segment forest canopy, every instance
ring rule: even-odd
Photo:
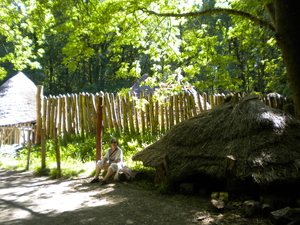
[[[5,0],[1,2],[0,15],[0,77],[3,82],[12,76],[18,71],[22,71],[26,74],[37,84],[44,85],[46,94],[58,94],[80,92],[96,92],[101,91],[116,92],[129,87],[140,77],[147,72],[153,79],[148,82],[159,81],[167,81],[168,75],[179,73],[199,91],[208,93],[251,92],[265,94],[271,92],[278,92],[287,96],[291,93],[286,77],[286,71],[280,49],[276,42],[275,32],[254,20],[272,22],[265,9],[265,5],[269,1],[250,0],[246,1],[238,0],[172,0],[168,1],[156,0],[102,0],[63,0],[42,1],[36,0]],[[218,13],[185,17],[161,16],[157,14],[181,14],[216,9],[235,9],[253,16],[253,21],[243,16],[225,13]]]

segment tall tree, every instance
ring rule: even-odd
[[[284,1],[280,0],[231,0],[228,8],[209,8],[222,1],[205,0],[203,5],[206,9],[198,5],[190,5],[191,1],[173,0],[133,0],[129,1],[119,0],[106,0],[102,1],[94,0],[85,1],[63,0],[42,1],[32,0],[4,0],[0,16],[2,28],[0,32],[9,42],[14,43],[14,53],[8,54],[1,59],[11,60],[21,70],[23,65],[36,59],[36,55],[42,53],[50,35],[65,35],[65,44],[61,48],[61,62],[55,69],[65,67],[69,75],[76,75],[75,80],[87,84],[79,88],[84,88],[94,85],[95,81],[106,82],[129,76],[138,76],[144,72],[149,72],[156,76],[173,73],[178,66],[184,68],[184,73],[190,77],[196,77],[195,81],[202,79],[211,80],[211,86],[246,86],[255,91],[255,79],[265,80],[265,77],[256,77],[256,71],[271,71],[271,66],[265,66],[274,62],[266,57],[271,51],[259,52],[265,48],[260,39],[256,49],[252,46],[253,54],[241,54],[245,47],[245,42],[235,34],[230,33],[231,29],[239,23],[237,17],[232,17],[233,23],[228,27],[221,25],[218,20],[214,22],[221,30],[213,35],[209,32],[216,32],[212,27],[213,23],[203,24],[196,30],[187,29],[185,33],[181,33],[182,27],[186,22],[188,17],[195,17],[224,13],[250,20],[273,33],[282,52],[293,94],[295,104],[299,116],[300,108],[300,91],[297,87],[300,83],[297,73],[300,63],[295,53],[300,49],[296,42],[300,38],[297,32],[296,13],[299,8],[299,3],[295,0]],[[256,32],[250,23],[244,35],[251,35],[251,31]],[[59,80],[70,81],[70,76],[60,76]],[[52,81],[58,82],[58,73],[48,73],[55,77]],[[108,68],[112,69],[109,77],[105,77],[105,81],[101,78],[107,75]],[[265,43],[272,43],[271,39],[266,38]],[[256,36],[265,35],[259,30]],[[198,75],[200,69],[207,73]],[[225,38],[220,36],[224,34],[229,35]],[[233,67],[240,64],[240,68]],[[236,56],[231,52],[236,51]]]
[[[247,2],[236,0],[236,5],[239,6],[239,3],[246,4],[254,6],[255,5],[266,10],[269,16],[269,21],[265,20],[265,18],[260,18],[247,12],[238,9],[218,8],[201,11],[197,11],[186,13],[161,13],[150,10],[146,8],[140,9],[147,13],[161,17],[188,17],[203,16],[211,14],[226,13],[239,16],[252,21],[259,25],[264,27],[274,32],[276,37],[277,42],[281,49],[287,72],[288,81],[291,87],[297,116],[300,119],[300,78],[299,74],[300,68],[300,57],[297,56],[300,51],[300,46],[297,41],[300,40],[300,34],[298,31],[298,24],[299,18],[298,13],[300,10],[300,2],[296,0],[263,0],[265,1],[251,0]]]

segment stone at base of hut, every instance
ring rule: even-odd
[[[126,167],[124,167],[119,173],[119,180],[121,181],[125,181],[136,180],[136,181],[145,179],[145,174],[143,172],[134,170],[130,168]]]
[[[246,216],[253,216],[259,213],[259,202],[252,200],[248,200],[243,203],[242,208]]]
[[[225,202],[223,200],[217,199],[211,199],[211,207],[212,211],[218,212],[219,213],[223,213],[224,211],[225,206]]]
[[[265,203],[266,204],[271,208],[274,210],[283,209],[281,208],[290,207],[296,207],[297,205],[297,199],[293,197],[289,196],[265,195],[261,195],[260,198],[260,204],[262,207]]]
[[[293,225],[300,224],[300,208],[295,208],[285,207],[285,208],[274,211],[270,213],[270,217],[269,218],[272,223],[276,225]]]
[[[274,210],[270,204],[266,203],[265,203],[263,204],[262,204],[261,208],[262,214],[264,217],[268,217],[271,212],[274,211]]]

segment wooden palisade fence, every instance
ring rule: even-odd
[[[38,127],[44,131],[46,138],[51,138],[55,137],[55,132],[62,133],[79,134],[84,135],[87,133],[95,133],[96,129],[97,113],[97,105],[101,97],[103,104],[103,127],[119,130],[121,132],[148,132],[165,131],[174,125],[186,119],[190,118],[203,111],[209,109],[210,105],[206,103],[206,97],[197,99],[190,95],[185,93],[168,97],[163,103],[154,102],[151,95],[147,96],[142,95],[140,99],[136,100],[128,95],[124,97],[117,95],[106,93],[98,93],[95,95],[87,93],[82,93],[78,94],[72,94],[56,96],[42,97],[41,109],[38,109],[41,123],[37,123],[37,133],[40,133]],[[141,108],[136,107],[138,101],[141,101],[142,98],[148,102]]]
[[[94,95],[89,93],[71,94],[47,97],[40,95],[40,109],[38,109],[37,133],[43,132],[45,138],[54,138],[58,134],[80,134],[83,136],[87,133],[96,133],[97,117],[97,110],[100,99],[103,104],[102,110],[103,120],[102,128],[109,128],[118,130],[122,132],[142,133],[149,132],[164,132],[168,130],[177,123],[190,118],[223,102],[225,95],[221,94],[208,96],[204,94],[191,95],[187,93],[183,92],[176,95],[168,96],[164,101],[160,102],[153,101],[152,95],[144,96],[142,93],[140,97],[127,95],[123,96],[100,92]],[[266,104],[276,108],[283,108],[286,103],[286,98],[270,96],[262,99]],[[141,106],[139,102],[148,102]]]

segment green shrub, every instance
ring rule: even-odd
[[[49,176],[50,173],[50,169],[48,168],[36,167],[34,171],[34,175],[37,176]]]

